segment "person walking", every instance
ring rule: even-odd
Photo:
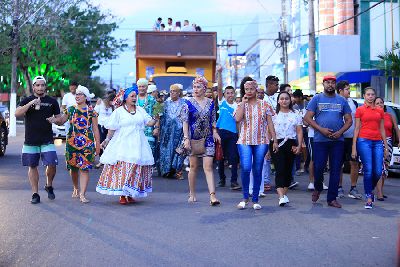
[[[216,125],[218,130],[218,133],[221,138],[221,142],[224,158],[218,162],[218,171],[220,180],[218,184],[219,187],[225,187],[226,182],[226,178],[224,170],[225,166],[224,161],[228,159],[228,164],[231,165],[231,171],[230,188],[233,190],[240,190],[241,188],[237,181],[238,179],[238,152],[236,142],[237,144],[238,136],[236,122],[233,115],[238,105],[234,102],[235,94],[235,89],[231,86],[227,86],[223,93],[222,86],[222,66],[217,66],[218,78],[218,90],[219,117]]]
[[[288,189],[291,183],[292,177],[292,170],[294,165],[295,155],[299,155],[301,152],[303,139],[302,118],[300,114],[294,111],[290,94],[286,91],[281,91],[278,96],[278,103],[276,109],[276,115],[272,117],[278,143],[279,150],[273,153],[272,154],[276,169],[275,178],[275,185],[279,198],[279,206],[283,206],[289,202],[287,195]]]
[[[144,133],[145,126],[153,126],[156,122],[143,108],[137,105],[138,90],[134,87],[119,91],[114,102],[121,106],[115,109],[105,126],[108,130],[107,138],[101,144],[104,149],[103,155],[101,156],[100,161],[104,166],[95,190],[101,194],[120,196],[120,204],[124,205],[135,202],[134,198],[141,197],[147,197],[148,193],[152,192],[152,176],[154,160],[149,143]]]
[[[203,76],[197,76],[193,82],[193,96],[187,100],[183,110],[183,121],[184,145],[186,149],[191,151],[189,159],[190,163],[189,179],[189,197],[188,202],[192,203],[197,201],[195,187],[198,163],[199,158],[203,158],[203,168],[206,177],[210,198],[210,205],[215,206],[220,204],[220,201],[216,198],[214,177],[213,172],[213,159],[215,152],[215,143],[216,141],[220,142],[221,140],[216,128],[216,114],[213,100],[205,97],[205,93],[207,88],[208,82]]]
[[[159,167],[161,176],[170,178],[174,177],[178,179],[183,179],[182,171],[185,155],[180,155],[176,150],[183,141],[183,120],[182,115],[185,102],[181,97],[182,91],[178,84],[174,84],[170,86],[170,98],[165,101],[161,114],[161,118],[159,122],[160,125],[155,125],[160,128],[159,141],[160,139],[160,158]]]
[[[384,125],[384,111],[382,108],[375,106],[376,91],[371,86],[364,89],[364,105],[358,108],[357,109],[355,115],[356,122],[353,140],[352,153],[352,157],[355,158],[359,155],[363,164],[364,188],[366,201],[365,205],[365,209],[372,209],[373,206],[374,196],[373,192],[377,184],[381,177],[383,168],[383,162],[384,156],[387,156],[388,148]]]
[[[67,134],[65,156],[67,169],[70,173],[73,184],[73,190],[72,197],[75,198],[79,197],[82,203],[86,203],[90,202],[86,197],[87,186],[89,181],[89,172],[93,167],[96,155],[99,155],[100,151],[100,136],[98,126],[97,113],[90,104],[90,99],[94,97],[85,86],[79,85],[76,90],[75,96],[76,100],[76,105],[72,106],[65,110],[63,115],[58,118],[52,118],[51,122],[61,125],[68,121],[70,125],[69,130]]]
[[[387,154],[384,158],[383,170],[381,178],[378,182],[376,187],[377,195],[377,201],[383,201],[388,197],[384,194],[383,189],[384,183],[388,176],[388,168],[389,168],[393,152],[393,144],[395,143],[400,147],[400,131],[398,127],[398,123],[396,117],[387,111],[386,107],[384,104],[384,100],[380,97],[375,98],[375,106],[379,107],[384,110],[384,125],[387,143],[388,150]]]
[[[240,123],[240,127],[239,138],[237,143],[240,157],[241,175],[242,183],[243,199],[237,206],[238,209],[244,209],[248,205],[249,197],[249,191],[250,171],[253,170],[253,193],[252,195],[253,209],[258,210],[262,208],[258,202],[260,189],[263,163],[265,157],[268,150],[269,140],[273,139],[273,150],[275,153],[278,149],[277,141],[271,117],[274,113],[271,107],[266,101],[257,99],[257,82],[253,80],[244,82],[244,89],[241,93],[243,100],[238,106],[235,115],[236,122]],[[268,130],[271,135],[269,137]]]
[[[23,99],[20,103],[15,112],[15,117],[20,117],[24,116],[25,122],[25,138],[22,150],[22,166],[28,166],[28,177],[31,185],[32,193],[31,203],[36,204],[40,203],[40,196],[38,192],[39,173],[38,168],[40,158],[44,166],[46,166],[46,184],[44,188],[47,191],[49,200],[54,200],[55,196],[53,186],[53,182],[56,172],[56,167],[58,160],[55,147],[53,141],[53,135],[51,123],[48,119],[54,116],[60,116],[60,109],[56,100],[46,94],[46,79],[42,76],[37,76],[32,80],[33,90],[33,95]]]
[[[148,94],[148,80],[143,78],[140,78],[137,82],[138,92],[136,105],[142,107],[148,114],[150,116],[154,118],[157,114],[155,114],[154,110],[154,106],[155,106],[157,102],[155,98],[150,94]],[[154,135],[154,126],[146,126],[144,130],[152,151],[153,158],[156,160],[156,139]]]
[[[343,97],[336,94],[335,90],[336,80],[336,76],[325,76],[323,79],[324,92],[313,97],[307,107],[307,111],[304,120],[315,130],[313,143],[314,175],[314,185],[315,189],[312,195],[312,201],[315,202],[319,199],[320,194],[323,190],[323,174],[329,158],[329,166],[330,174],[327,198],[328,206],[339,208],[343,206],[336,200],[338,193],[338,188],[340,176],[340,172],[343,164],[344,142],[343,133],[352,125],[351,110],[347,102]]]
[[[362,199],[362,195],[358,191],[356,185],[357,185],[359,166],[358,158],[354,159],[351,156],[354,130],[355,122],[355,113],[358,106],[357,102],[350,97],[350,86],[348,82],[344,80],[337,83],[336,88],[338,94],[344,97],[347,101],[351,110],[352,124],[350,128],[343,133],[344,139],[344,155],[343,153],[344,162],[348,162],[350,166],[350,176],[351,186],[349,191],[348,196],[353,199]],[[339,199],[344,197],[344,191],[342,186],[343,174],[343,168],[341,172],[339,184],[338,195]]]

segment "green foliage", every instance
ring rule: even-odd
[[[400,76],[400,43],[396,41],[393,51],[388,51],[388,52],[378,56],[378,57],[381,61],[381,69],[386,70],[384,71],[388,74],[386,75]]]
[[[92,73],[99,68],[102,62],[116,58],[117,54],[128,46],[125,41],[117,39],[110,34],[118,27],[116,19],[112,15],[104,13],[97,7],[89,3],[76,0],[56,0],[48,1],[32,19],[32,10],[36,10],[43,5],[43,1],[33,0],[22,1],[20,9],[22,13],[20,23],[27,22],[20,28],[20,49],[18,57],[18,71],[20,87],[27,88],[24,93],[28,94],[31,89],[31,81],[35,75],[42,75],[47,78],[50,94],[59,95],[59,91],[67,89],[69,80],[75,80],[93,90],[96,95],[101,95],[105,87],[98,78],[92,78]],[[10,53],[4,53],[11,44],[11,14],[8,6],[0,11],[0,73],[3,77],[3,82],[0,81],[0,89],[9,88],[11,72],[11,58]]]

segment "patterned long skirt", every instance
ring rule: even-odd
[[[120,161],[113,165],[106,164],[104,167],[97,185],[96,187],[96,191],[102,194],[111,195],[126,196],[130,196],[134,198],[141,197],[146,197],[148,193],[152,192],[152,166],[147,165],[143,166],[135,164]]]

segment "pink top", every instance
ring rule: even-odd
[[[240,129],[239,138],[237,144],[252,145],[269,144],[268,131],[267,124],[267,115],[274,115],[274,112],[271,107],[266,101],[262,100],[257,100],[257,104],[251,105],[247,103],[244,104],[244,117],[240,124]]]

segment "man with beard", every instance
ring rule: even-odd
[[[336,94],[335,90],[336,80],[336,76],[325,76],[323,79],[324,92],[315,96],[310,102],[307,107],[307,112],[304,119],[315,131],[314,140],[314,150],[313,152],[315,179],[314,183],[315,189],[312,195],[312,201],[315,202],[319,199],[320,194],[323,189],[323,173],[329,157],[330,171],[329,186],[327,196],[327,201],[329,206],[341,209],[341,205],[337,202],[338,190],[341,169],[343,164],[344,142],[343,134],[352,124],[351,110],[345,98]]]
[[[22,164],[29,167],[28,174],[29,179],[32,189],[32,196],[31,203],[36,204],[40,203],[40,197],[38,193],[38,186],[39,176],[38,167],[40,157],[46,168],[46,173],[47,181],[44,188],[48,194],[48,198],[52,200],[56,198],[53,190],[52,183],[56,173],[56,166],[58,162],[56,151],[53,141],[52,125],[47,119],[53,116],[59,116],[60,112],[59,106],[56,100],[51,97],[46,95],[46,80],[43,76],[38,76],[33,79],[33,90],[34,94],[22,100],[15,112],[15,117],[25,116],[25,141],[22,150]]]

